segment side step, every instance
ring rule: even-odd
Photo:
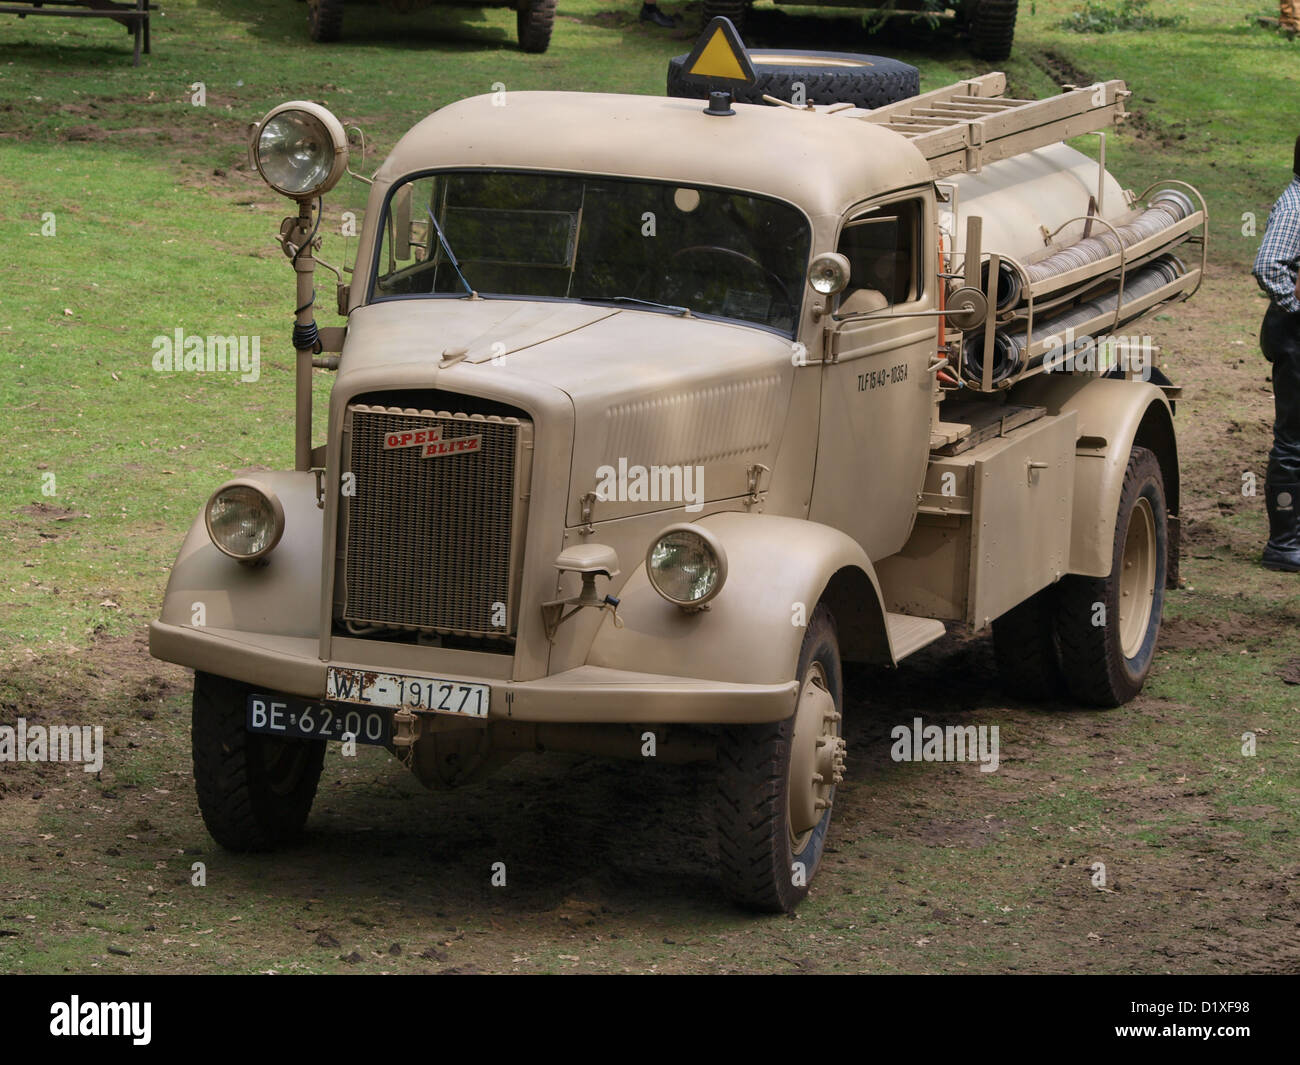
[[[945,635],[946,629],[941,620],[894,613],[888,613],[886,617],[888,633],[895,662],[900,661]]]

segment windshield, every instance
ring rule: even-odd
[[[739,320],[793,335],[810,247],[810,229],[803,214],[788,204],[744,193],[656,182],[512,172],[452,171],[411,179],[397,186],[388,201],[371,298],[484,295],[610,302]]]

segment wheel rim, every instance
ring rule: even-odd
[[[1155,593],[1156,549],[1155,521],[1150,503],[1145,497],[1139,498],[1130,518],[1121,560],[1119,588],[1119,619],[1121,648],[1125,658],[1132,659],[1138,655],[1144,645],[1152,613]]]
[[[307,744],[282,742],[278,744],[268,744],[263,750],[263,764],[265,769],[267,786],[272,793],[282,796],[291,793],[296,787],[300,779],[307,760]]]
[[[787,823],[792,855],[802,853],[814,831],[832,804],[835,786],[843,777],[845,743],[839,734],[841,716],[837,709],[821,664],[814,661],[808,669],[795,712],[788,780]]]

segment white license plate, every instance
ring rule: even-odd
[[[484,718],[488,713],[490,690],[488,685],[464,682],[443,678],[402,674],[394,674],[330,667],[327,676],[327,699],[331,701]]]

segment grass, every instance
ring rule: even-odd
[[[1130,188],[1174,176],[1197,183],[1210,201],[1214,279],[1190,307],[1156,323],[1175,359],[1194,355],[1202,373],[1180,408],[1189,450],[1186,515],[1205,527],[1184,563],[1188,586],[1168,598],[1169,644],[1136,707],[1114,714],[1008,707],[977,677],[960,688],[961,657],[929,659],[866,694],[905,721],[919,705],[1002,727],[1005,769],[985,776],[954,766],[873,764],[874,726],[862,724],[823,879],[796,919],[751,920],[717,904],[701,847],[692,776],[636,774],[629,804],[621,766],[605,775],[570,759],[447,796],[427,796],[379,751],[347,764],[331,755],[314,820],[319,840],[277,863],[220,853],[197,820],[189,777],[185,692],[174,671],[156,685],[134,642],[156,610],[178,544],[211,488],[240,467],[290,465],[292,273],[271,240],[287,208],[244,167],[243,130],[273,105],[291,97],[318,99],[367,133],[369,172],[411,123],[452,99],[505,86],[660,93],[667,57],[689,50],[693,33],[644,27],[626,0],[564,0],[551,51],[540,57],[517,53],[509,11],[370,14],[336,47],[310,44],[300,3],[172,0],[155,22],[154,54],[133,70],[122,31],[98,20],[0,19],[0,366],[0,661],[0,720],[43,711],[106,723],[113,757],[101,780],[4,766],[0,914],[0,971],[409,971],[450,966],[522,971],[783,969],[909,971],[1077,968],[1104,971],[1263,969],[1294,946],[1276,936],[1211,957],[1187,952],[1233,921],[1250,930],[1295,903],[1280,893],[1300,860],[1284,816],[1300,787],[1295,693],[1275,676],[1297,653],[1300,593],[1254,568],[1263,507],[1240,496],[1240,471],[1260,467],[1267,401],[1256,388],[1216,389],[1255,370],[1258,304],[1246,271],[1259,239],[1241,232],[1248,211],[1262,224],[1289,171],[1292,131],[1262,101],[1291,99],[1296,46],[1253,26],[1256,4],[1199,0],[1151,7],[1188,18],[1174,29],[1077,34],[1060,27],[1077,2],[1023,2],[1016,51],[1005,68],[1018,95],[1050,95],[1062,81],[1126,78],[1136,119],[1107,141],[1108,163]],[[870,37],[845,9],[789,14],[764,1],[755,10],[749,44],[882,50],[919,66],[925,90],[986,69],[950,42]],[[153,372],[153,339],[174,332],[262,337],[261,379]],[[325,259],[346,264],[355,245],[338,234],[343,210],[363,211],[365,188],[349,180],[327,202]],[[493,894],[482,872],[504,852],[515,888]],[[1118,893],[1090,889],[1091,861],[1107,861]],[[190,886],[192,862],[208,864],[208,888]],[[1219,883],[1226,858],[1247,888]],[[1253,759],[1239,753],[1245,731],[1258,736]],[[615,843],[603,817],[622,811]],[[318,415],[331,381],[318,373]],[[333,305],[328,275],[317,296]],[[190,103],[201,80],[207,106]]]

